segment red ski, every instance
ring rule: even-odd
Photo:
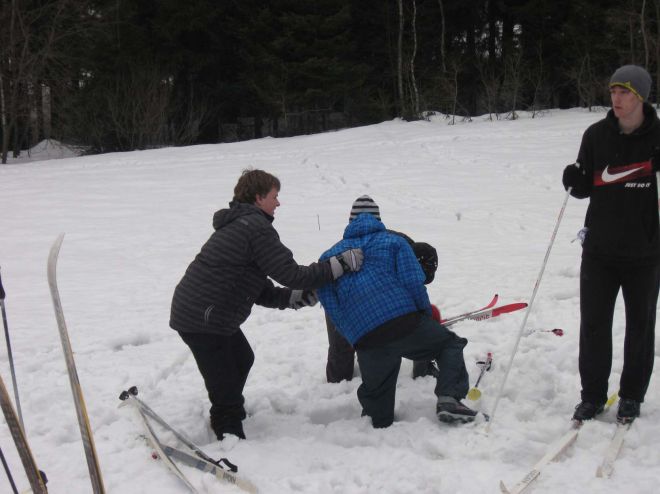
[[[443,325],[448,326],[454,323],[467,318],[470,316],[491,308],[494,307],[497,302],[499,297],[498,294],[495,294],[491,301],[485,306],[479,309],[464,313],[458,316],[446,319],[440,320]]]
[[[442,324],[448,327],[456,323],[467,319],[479,321],[499,316],[499,315],[516,311],[526,308],[529,304],[523,302],[507,304],[499,307],[493,307],[482,309],[444,320]]]

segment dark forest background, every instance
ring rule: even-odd
[[[482,114],[494,118],[516,118],[516,112],[608,104],[607,79],[620,64],[633,63],[645,66],[655,79],[652,101],[660,76],[660,0],[216,0],[0,0],[0,134],[2,138],[2,162],[44,139],[56,139],[94,153],[303,134],[372,123],[398,117],[410,120],[423,118],[431,112],[447,115],[448,123]]]

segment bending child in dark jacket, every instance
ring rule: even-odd
[[[242,422],[245,417],[243,390],[255,356],[240,327],[249,315],[254,304],[276,309],[297,308],[316,304],[317,298],[313,290],[340,277],[346,272],[360,270],[363,255],[359,249],[350,249],[324,261],[301,267],[296,263],[290,250],[280,242],[279,236],[272,225],[275,210],[280,204],[278,198],[280,183],[276,177],[261,170],[244,170],[234,190],[234,198],[228,208],[216,212],[213,219],[214,232],[190,265],[174,292],[171,309],[170,326],[177,331],[191,350],[204,380],[211,404],[210,412],[211,426],[220,441],[227,433],[245,439]],[[276,287],[269,277],[286,287]]]

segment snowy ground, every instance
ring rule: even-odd
[[[500,479],[512,485],[542,456],[548,444],[564,432],[580,393],[577,366],[580,244],[571,242],[582,223],[587,203],[571,198],[525,331],[563,328],[563,337],[540,331],[523,337],[491,430],[487,434],[483,423],[449,427],[435,419],[432,378],[411,380],[411,362],[404,362],[398,382],[395,425],[375,431],[361,414],[356,395],[359,376],[350,383],[326,384],[324,372],[327,343],[322,310],[318,307],[293,312],[256,308],[244,327],[257,358],[246,387],[246,440],[224,453],[207,425],[207,396],[190,352],[168,324],[171,293],[187,266],[211,232],[212,212],[227,205],[241,169],[253,165],[277,175],[283,183],[275,226],[300,263],[309,263],[341,237],[353,199],[367,192],[379,203],[385,225],[436,246],[440,257],[439,270],[428,294],[447,317],[484,305],[497,292],[502,303],[529,300],[565,194],[561,184],[561,169],[575,159],[583,130],[605,113],[558,109],[536,118],[492,122],[481,119],[450,126],[442,119],[409,123],[399,121],[318,135],[0,165],[0,257],[15,364],[27,434],[39,466],[48,474],[50,493],[91,493],[91,488],[46,278],[46,258],[57,233],[66,232],[58,267],[61,297],[108,493],[175,493],[187,491],[180,481],[152,459],[133,411],[117,407],[119,392],[135,384],[142,398],[175,427],[181,429],[213,456],[227,455],[265,493],[497,493]],[[611,480],[597,479],[594,474],[614,425],[614,409],[584,430],[563,460],[550,466],[534,486],[534,493],[655,493],[660,475],[660,378],[654,376],[640,417],[629,433]],[[473,384],[478,372],[475,362],[492,350],[496,363],[480,384],[484,396],[473,405],[486,412],[492,408],[525,312],[521,311],[489,321],[460,323],[453,329],[470,340],[465,355]],[[623,307],[619,300],[614,325],[615,353],[610,391],[616,391],[622,363]],[[21,489],[28,487],[5,423],[0,423],[0,443]],[[182,467],[201,492],[239,492],[204,474]],[[9,366],[4,345],[0,349],[0,373],[12,393]],[[0,473],[0,492],[10,492],[4,473]]]

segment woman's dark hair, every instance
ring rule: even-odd
[[[239,202],[253,204],[256,202],[257,196],[266,196],[274,187],[279,191],[281,186],[278,178],[262,170],[256,169],[245,169],[239,179],[237,184],[234,189],[234,200]]]

